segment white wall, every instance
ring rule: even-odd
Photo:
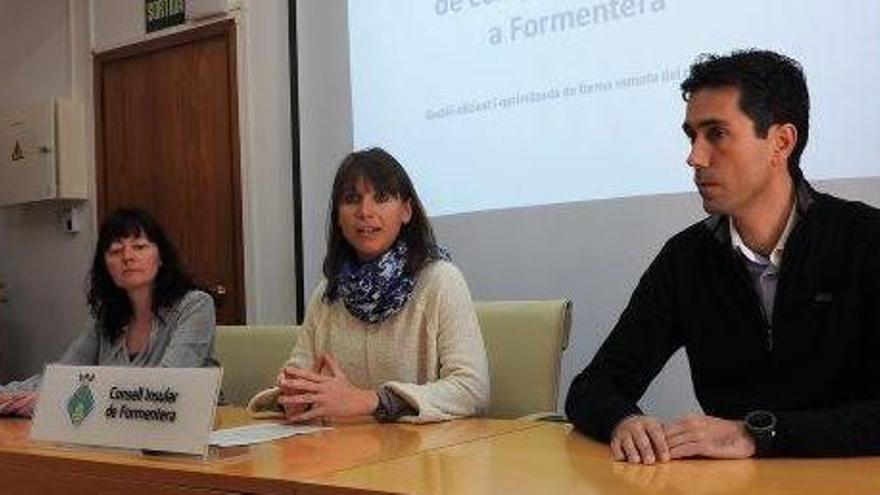
[[[145,40],[142,0],[46,0],[36,1],[0,0],[0,65],[5,73],[0,82],[0,105],[62,97],[80,99],[86,106],[87,161],[90,177],[89,201],[84,204],[86,223],[81,233],[72,236],[60,230],[59,205],[52,203],[0,208],[0,282],[5,283],[8,302],[0,304],[0,383],[30,375],[57,356],[89,320],[85,299],[86,277],[96,236],[94,222],[94,151],[91,53]],[[250,323],[290,323],[295,315],[290,121],[286,0],[250,0],[230,15],[238,22],[238,61],[246,291],[248,318]],[[163,36],[192,26],[155,33],[149,37]]]
[[[48,203],[0,208],[0,281],[7,285],[8,302],[0,304],[0,382],[27,376],[40,370],[44,362],[58,356],[88,320],[84,290],[94,236],[92,222],[86,221],[80,234],[68,234],[62,231],[60,219],[61,204]],[[64,98],[77,99],[91,106],[91,72],[88,60],[89,15],[85,2],[61,0],[26,2],[15,0],[0,0],[0,31],[4,39],[0,47],[0,62],[4,75],[0,82],[0,106],[22,102]],[[86,112],[87,161],[93,162],[93,128],[91,114]],[[91,199],[84,207],[84,217],[89,219],[93,216]],[[94,195],[93,179],[90,175],[90,198]]]
[[[239,58],[239,88],[241,104],[239,115],[241,125],[244,210],[248,319],[249,323],[291,323],[295,321],[296,307],[294,259],[291,121],[290,116],[290,78],[288,50],[287,6],[286,0],[252,0],[243,3],[240,48],[244,53]]]
[[[297,39],[299,55],[298,66],[300,146],[300,162],[302,182],[302,200],[304,285],[306,293],[306,301],[321,275],[321,264],[325,253],[326,237],[327,207],[335,171],[342,158],[352,150],[353,142],[348,57],[347,4],[345,0],[297,0]]]

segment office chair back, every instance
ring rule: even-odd
[[[505,418],[515,418],[536,413],[557,411],[557,404],[561,356],[568,343],[571,321],[571,303],[567,300],[548,300],[544,301],[487,301],[475,303],[476,310],[486,347],[489,362],[491,385],[490,417]]]
[[[261,390],[273,385],[280,369],[289,357],[294,344],[299,327],[291,325],[277,326],[244,325],[246,326],[218,326],[215,344],[216,355],[223,369],[222,388],[226,400],[230,405],[246,406],[251,397]]]

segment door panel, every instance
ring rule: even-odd
[[[238,149],[237,96],[235,69],[235,24],[230,20],[170,36],[100,54],[96,58],[96,91],[98,159],[99,214],[101,218],[119,206],[140,206],[154,214],[177,246],[184,262],[199,284],[214,292],[219,324],[244,324],[240,183]]]

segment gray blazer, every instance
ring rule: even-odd
[[[216,325],[213,299],[205,292],[194,290],[184,295],[173,307],[163,310],[153,319],[150,339],[145,350],[131,357],[126,349],[124,338],[117,338],[114,343],[102,335],[98,322],[93,322],[87,330],[73,340],[57,363],[69,365],[84,365],[182,368],[189,367],[206,367],[219,366],[213,355]],[[39,389],[41,375],[35,375],[25,380],[0,386],[0,392],[13,392]]]

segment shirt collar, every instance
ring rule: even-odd
[[[738,251],[749,260],[754,263],[765,265],[769,262],[777,269],[780,267],[785,245],[790,234],[797,219],[797,201],[791,209],[787,222],[773,250],[768,258],[756,253],[745,244],[737,230],[731,217],[728,222],[731,242],[734,249]]]

